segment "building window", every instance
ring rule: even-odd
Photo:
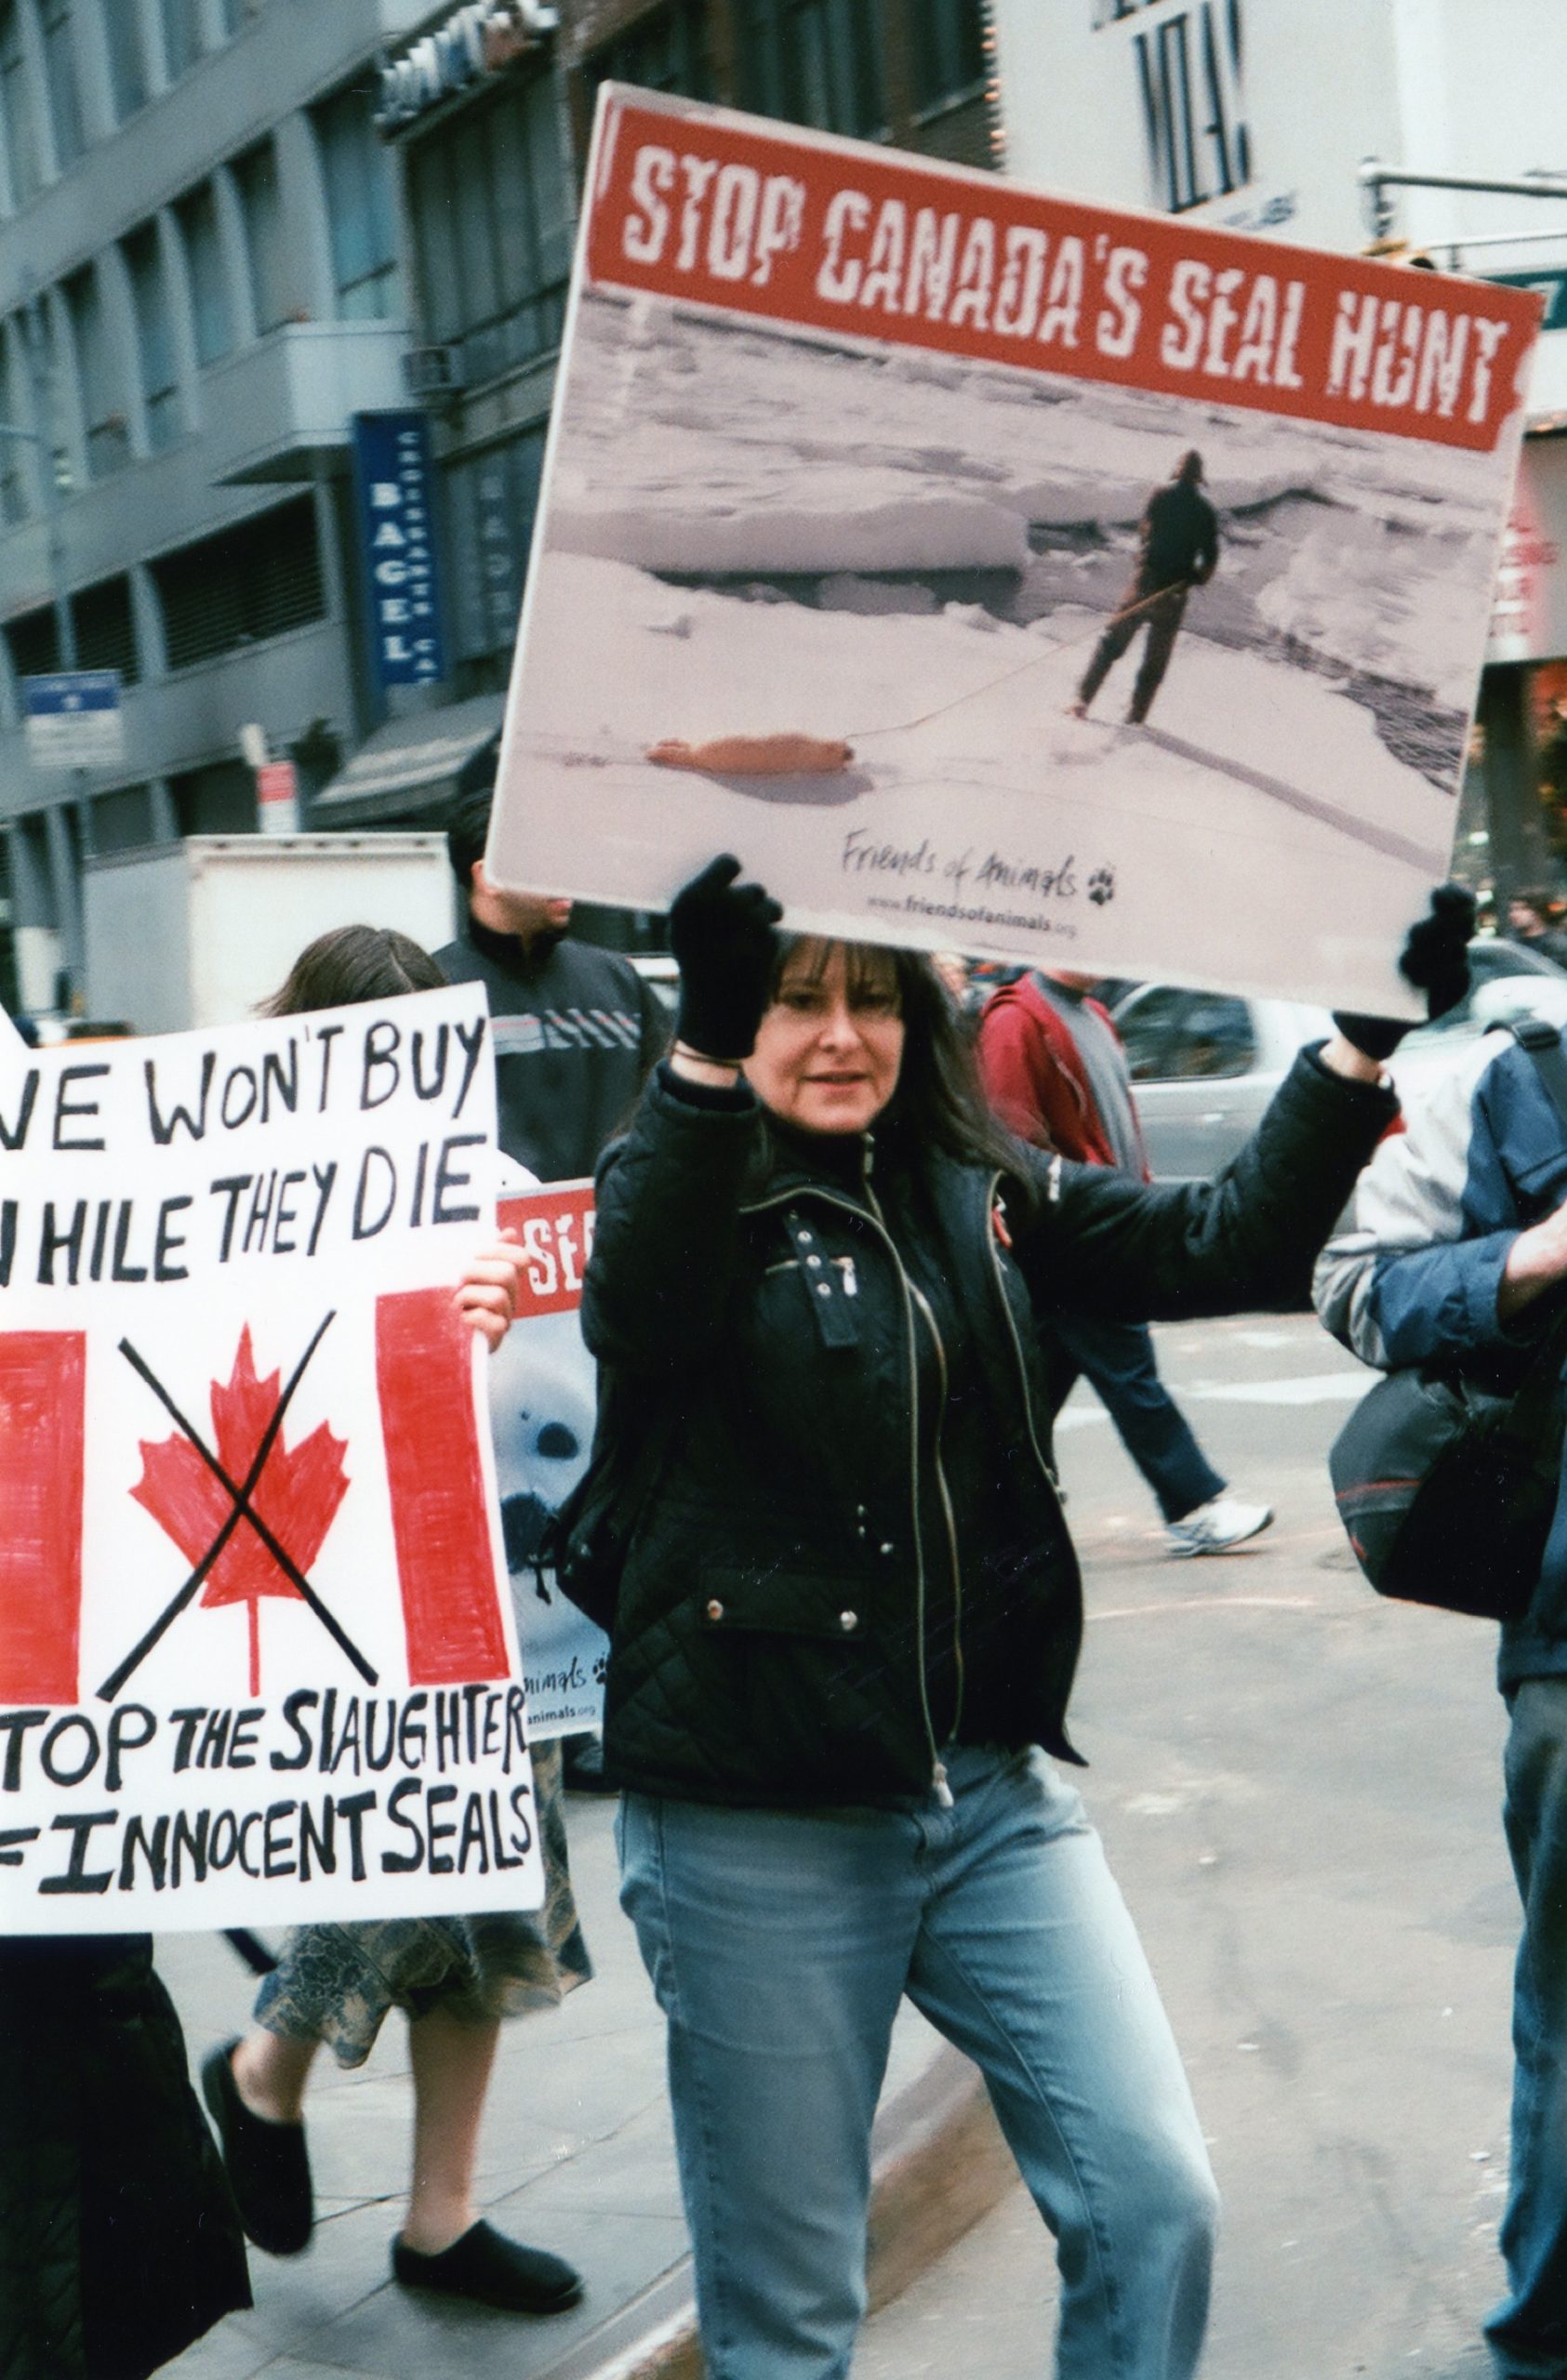
[[[154,841],[151,788],[145,783],[114,789],[96,796],[91,802],[91,837],[94,853],[102,854],[146,847]]]
[[[28,506],[23,461],[25,440],[0,434],[0,528],[17,525],[28,518]],[[19,375],[15,367],[17,332],[0,323],[0,422],[18,428],[25,427],[18,401]]]
[[[587,73],[591,86],[604,80],[621,81],[643,87],[709,100],[718,98],[707,40],[708,0],[671,0],[597,51],[588,64]]]
[[[552,84],[542,75],[525,85],[507,85],[487,105],[466,110],[456,123],[413,146],[409,153],[409,188],[425,324],[432,338],[461,348],[464,379],[471,386],[559,347],[571,249],[572,201],[564,169]]]
[[[125,238],[123,251],[131,290],[149,445],[154,453],[163,451],[178,441],[181,428],[173,326],[158,226],[151,221]]]
[[[73,35],[71,0],[44,0],[39,12],[46,73],[58,165],[63,173],[82,155],[85,145]]]
[[[139,683],[140,671],[129,579],[122,574],[77,591],[69,598],[77,668],[115,669],[126,687]],[[6,633],[13,667],[18,676],[51,673],[61,667],[57,615],[53,606],[46,604],[7,624]]]
[[[14,673],[18,679],[52,673],[60,667],[58,624],[52,606],[44,606],[7,623],[5,633]]]
[[[456,653],[462,661],[475,663],[495,655],[503,665],[514,643],[542,469],[545,432],[539,427],[478,456],[447,465],[443,483],[452,574],[450,612]]]
[[[100,0],[116,122],[124,122],[147,103],[148,92],[146,64],[142,47],[139,7],[134,0]]]
[[[151,570],[162,611],[166,654],[170,669],[187,668],[324,618],[326,608],[312,497],[303,496],[154,562]]]
[[[179,202],[174,212],[184,249],[193,311],[195,351],[199,365],[205,368],[232,351],[235,341],[228,272],[219,221],[216,194],[212,183],[204,183]]]
[[[177,775],[168,780],[180,835],[254,833],[258,824],[255,776],[242,760],[232,760]]]
[[[117,670],[125,686],[137,685],[141,676],[136,633],[130,580],[123,573],[78,591],[70,599],[79,668]]]
[[[862,0],[739,0],[737,67],[741,104],[753,112],[855,137],[879,138],[887,128],[879,55],[880,8]]]
[[[388,156],[372,123],[370,98],[365,91],[355,86],[339,93],[312,112],[326,192],[339,319],[385,319],[400,311],[396,253],[395,207]]]
[[[166,71],[170,82],[178,79],[195,63],[201,53],[199,0],[162,0],[161,10]]]
[[[0,108],[9,162],[13,201],[18,207],[26,204],[42,188],[42,174],[33,104],[33,99],[23,44],[18,0],[0,0]]]
[[[281,191],[274,143],[270,137],[234,161],[232,170],[242,213],[258,332],[263,335],[298,313],[293,298],[284,230]]]
[[[913,94],[916,113],[925,114],[973,98],[982,91],[986,81],[983,0],[909,0],[912,57]]]
[[[94,267],[84,268],[63,285],[72,329],[86,437],[88,477],[100,481],[122,468],[131,459],[122,377]]]

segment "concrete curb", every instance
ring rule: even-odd
[[[871,2311],[895,2298],[987,2214],[1016,2180],[1016,2168],[1002,2137],[977,2070],[958,2051],[943,2046],[927,2069],[883,2108],[875,2126],[868,2270]],[[688,2255],[538,2376],[538,2380],[703,2380]]]

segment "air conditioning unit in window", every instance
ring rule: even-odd
[[[406,384],[415,398],[426,399],[460,393],[464,384],[461,357],[458,349],[450,345],[429,345],[413,349],[403,358]]]

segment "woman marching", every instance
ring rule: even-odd
[[[1024,2177],[1059,2246],[1059,2380],[1182,2380],[1195,2369],[1204,2325],[1216,2201],[1183,2069],[1136,1936],[1062,1762],[1077,1762],[1064,1721],[1082,1629],[1081,1590],[1043,1426],[1053,1316],[1185,1317],[1302,1299],[1316,1250],[1395,1108],[1378,1066],[1401,1028],[1356,1017],[1295,1066],[1251,1144],[1214,1183],[1159,1188],[1022,1148],[988,1118],[939,978],[915,955],[777,934],[778,907],[725,857],[684,888],[670,921],[683,978],[678,1039],[604,1166],[583,1313],[634,1497],[609,1666],[605,1769],[622,1787],[622,1896],[669,2022],[670,2073],[709,2380],[843,2380],[861,2315],[871,2120],[902,1996],[977,2062]],[[1439,1013],[1465,985],[1465,898],[1440,894],[1403,959]]]
[[[565,2310],[582,2295],[581,2277],[563,2257],[505,2237],[482,2218],[475,2196],[479,2133],[502,2018],[556,2003],[592,1975],[569,1878],[559,1745],[546,1741],[532,1747],[533,1784],[547,1890],[541,1911],[498,1911],[468,1917],[407,1917],[308,1924],[293,1930],[260,1989],[250,2030],[212,2049],[202,2066],[203,2087],[245,2230],[253,2242],[280,2256],[300,2254],[313,2235],[314,2200],[303,2116],[304,2093],[318,2049],[326,2042],[343,2068],[362,2066],[393,2006],[405,2013],[414,2100],[413,2156],[405,2221],[391,2248],[393,2277],[405,2287],[535,2316]],[[356,925],[325,933],[307,947],[262,1013],[284,1017],[445,986],[440,965],[405,934]],[[518,1251],[499,1244],[471,1263],[456,1296],[458,1308],[494,1351],[515,1312]]]

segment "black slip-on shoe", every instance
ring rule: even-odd
[[[304,2125],[263,2119],[242,2100],[231,2064],[238,2037],[211,2051],[200,2069],[203,2096],[212,2120],[245,2233],[254,2244],[277,2256],[297,2254],[309,2245],[313,2227],[313,2198]]]
[[[512,2241],[481,2219],[443,2253],[429,2254],[408,2248],[400,2237],[392,2245],[393,2277],[403,2285],[481,2303],[505,2311],[547,2314],[564,2310],[578,2302],[584,2290],[581,2277],[566,2262],[548,2252]]]

